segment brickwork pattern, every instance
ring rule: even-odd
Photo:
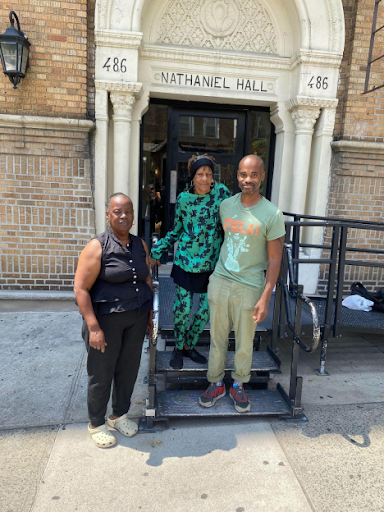
[[[71,290],[79,253],[95,233],[94,210],[91,188],[88,133],[48,130],[0,128],[2,151],[0,159],[0,289],[24,289]]]
[[[95,56],[96,52],[95,45],[95,37],[94,33],[95,27],[95,0],[88,0],[87,9],[87,28],[88,32],[87,47],[87,110],[88,118],[95,120],[95,85],[94,81],[95,75]]]
[[[383,223],[384,199],[384,154],[364,154],[354,153],[345,151],[336,153],[333,158],[332,166],[333,170],[330,196],[328,206],[328,216],[338,218],[355,219],[377,223]],[[368,289],[373,290],[383,286],[384,280],[384,269],[377,267],[365,267],[347,266],[345,273],[345,283],[344,292],[348,294],[350,290],[350,284],[354,281],[361,281]],[[384,250],[384,231],[351,228],[348,233],[348,247],[360,249],[375,249]],[[371,262],[384,263],[384,254],[348,252],[347,259],[352,260],[361,260]],[[326,290],[326,280],[328,276],[327,269],[323,266],[320,270],[319,293]],[[331,244],[331,233],[327,231],[324,238],[324,244]],[[327,258],[328,252],[324,251],[323,255]]]
[[[8,78],[1,73],[0,78],[0,113],[30,115],[41,115],[59,117],[86,118],[87,111],[87,0],[69,0],[63,1],[37,0],[31,1],[19,0],[10,4],[0,2],[0,30],[2,34],[9,25],[9,12],[12,8],[19,17],[21,29],[28,37],[32,45],[30,49],[30,66],[27,72],[27,78],[20,83],[17,90],[14,90]]]
[[[346,43],[340,73],[338,92],[338,104],[334,134],[335,140],[344,140],[382,143],[384,139],[384,89],[363,95],[372,27],[374,0],[343,0],[346,34]],[[384,155],[350,152],[334,152],[331,168],[331,181],[327,212],[329,217],[365,220],[373,222],[383,222],[384,200]],[[376,267],[363,267],[347,266],[345,273],[346,282],[344,292],[348,295],[352,281],[360,281],[373,291],[384,284],[384,270]],[[364,249],[384,249],[384,232],[352,229],[348,237],[348,246]],[[384,84],[384,69],[382,65],[372,65],[370,86]],[[383,262],[383,255],[348,252],[348,259]],[[327,267],[321,267],[318,290],[321,294],[326,290]],[[384,9],[380,8],[376,27],[384,26]],[[384,48],[382,35],[375,41],[375,52]],[[330,233],[326,232],[324,238],[325,244],[331,244]],[[325,250],[324,257],[328,254]]]
[[[343,0],[346,29],[346,43],[341,68],[338,92],[339,105],[338,105],[334,135],[336,139],[379,142],[384,142],[384,89],[363,95],[371,35],[374,6],[374,0]],[[381,60],[372,66],[370,86],[384,84],[384,68]],[[384,52],[384,30],[376,36],[373,58]],[[380,5],[377,21],[377,29],[384,24],[384,5]]]

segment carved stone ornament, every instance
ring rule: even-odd
[[[259,0],[172,0],[162,17],[157,38],[158,43],[173,45],[180,45],[216,49],[222,49],[258,53],[277,54],[276,31],[269,13]]]
[[[312,130],[316,121],[320,114],[320,109],[307,108],[303,107],[298,108],[291,111],[291,115],[295,125],[296,129],[305,130]]]
[[[239,18],[239,11],[237,6],[233,0],[205,0],[203,3],[200,15],[200,19],[203,26],[208,33],[216,37],[224,37],[233,33],[237,26]]]
[[[132,113],[133,107],[135,103],[135,98],[132,94],[124,93],[113,92],[109,94],[113,106],[114,118],[115,120],[120,117],[128,121],[132,121]]]

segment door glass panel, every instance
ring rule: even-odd
[[[269,164],[269,155],[271,132],[271,124],[269,112],[264,112],[250,111],[250,134],[249,141],[250,139],[249,154],[254,154],[259,156],[263,159],[265,172],[266,175],[261,187],[260,191],[264,196],[266,195],[267,179]]]
[[[142,229],[141,236],[144,236],[144,220],[147,213],[150,217],[150,227],[151,235],[155,230],[161,237],[165,235],[165,215],[167,156],[167,143],[168,107],[164,105],[151,104],[148,111],[143,118],[143,139],[142,162],[141,205]]]
[[[229,189],[232,194],[234,193],[234,176],[235,166],[228,164],[222,164],[218,163],[215,167],[213,177],[216,182],[222,183]],[[187,162],[179,162],[177,169],[177,195],[178,195],[191,185],[190,184]]]
[[[195,116],[179,115],[179,150],[184,151],[195,151],[200,153],[235,154],[235,150],[237,133],[237,120],[233,119]]]
[[[214,173],[214,177],[215,181],[222,183],[227,187],[232,194],[234,193],[234,174],[235,166],[228,164],[217,164]]]

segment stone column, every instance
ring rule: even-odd
[[[95,105],[96,130],[95,137],[95,190],[94,194],[95,204],[95,215],[96,231],[98,234],[106,230],[105,204],[107,195],[107,178],[108,136],[108,126],[109,122],[108,109],[108,92],[96,88]]]
[[[304,214],[306,201],[309,170],[312,142],[312,138],[314,125],[320,114],[320,109],[316,107],[298,106],[291,109],[291,115],[295,125],[295,142],[293,168],[292,184],[290,206],[290,212],[295,213]]]
[[[110,96],[113,107],[114,137],[114,180],[113,193],[118,192],[122,192],[129,196],[129,175],[130,153],[130,144],[131,130],[132,112],[135,101],[134,94],[127,92],[111,92]]]
[[[333,139],[333,135],[336,112],[336,107],[332,108],[322,108],[321,113],[314,132],[310,167],[311,171],[309,178],[308,189],[308,203],[309,207],[308,214],[318,216],[325,216],[329,190],[329,186],[331,159],[332,154],[331,145]],[[337,101],[332,102],[337,104]]]
[[[279,103],[276,108],[271,109],[271,120],[275,128],[276,141],[271,201],[283,211],[290,211],[290,203],[292,180],[292,176],[294,149],[294,124],[291,116],[283,104]]]

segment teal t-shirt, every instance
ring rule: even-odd
[[[219,259],[215,268],[214,275],[234,281],[259,291],[264,289],[265,283],[264,272],[267,268],[268,259],[267,242],[284,236],[285,228],[283,214],[279,209],[264,197],[255,205],[246,209],[241,202],[241,192],[223,201],[220,206],[220,218],[224,231],[224,242],[221,248]]]

